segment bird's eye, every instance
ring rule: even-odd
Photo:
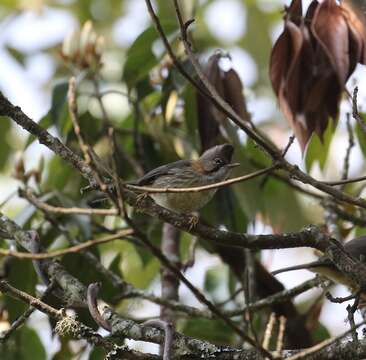
[[[216,165],[223,165],[223,160],[220,158],[216,158],[214,161]]]

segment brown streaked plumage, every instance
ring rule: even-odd
[[[228,176],[231,168],[239,164],[232,164],[231,161],[234,149],[229,143],[212,147],[204,152],[198,160],[181,160],[161,166],[151,171],[132,184],[142,186],[149,186],[159,188],[184,188],[208,185],[225,180]],[[150,195],[157,204],[179,213],[189,213],[197,210],[201,208],[212,198],[217,189],[210,189],[212,190],[190,193],[158,193]]]

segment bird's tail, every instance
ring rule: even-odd
[[[280,273],[297,270],[306,269],[310,269],[318,267],[324,265],[324,262],[322,261],[315,261],[309,263],[293,266],[280,269],[276,270],[271,273],[272,275],[276,275]]]

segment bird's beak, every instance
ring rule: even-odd
[[[227,165],[228,168],[232,168],[236,167],[240,165],[240,163],[232,163]]]

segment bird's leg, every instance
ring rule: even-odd
[[[148,193],[144,192],[142,193],[141,193],[137,195],[135,207],[136,205],[137,209],[140,205],[142,201],[143,202],[148,196]]]
[[[199,221],[199,216],[196,214],[189,214],[189,230],[191,230],[195,228]]]
[[[348,318],[349,323],[352,329],[353,328],[355,327],[354,314],[358,308],[361,298],[361,292],[359,289],[355,295],[355,300],[353,304],[354,305],[349,305],[347,306]],[[357,344],[358,342],[358,335],[356,330],[355,328],[352,332],[352,338],[354,343]]]

